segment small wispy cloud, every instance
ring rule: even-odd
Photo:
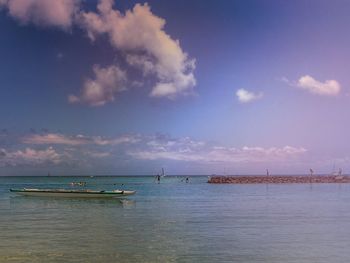
[[[307,75],[300,77],[300,78],[297,83],[297,87],[304,89],[308,91],[313,94],[328,96],[334,96],[339,94],[341,89],[341,86],[338,81],[334,80],[326,80],[325,82],[321,82],[308,75]]]
[[[138,135],[122,135],[115,138],[107,138],[100,136],[90,136],[80,135],[71,136],[62,134],[54,133],[49,133],[47,134],[36,134],[25,136],[22,140],[23,143],[28,144],[39,145],[48,144],[52,145],[57,144],[74,146],[83,145],[97,145],[102,146],[135,143],[139,141]]]
[[[341,90],[341,86],[339,82],[336,80],[327,80],[324,82],[317,80],[311,76],[309,75],[304,75],[299,78],[296,82],[292,81],[285,77],[282,77],[280,80],[288,85],[288,86],[302,89],[308,91],[308,92],[316,95],[327,96],[335,96],[339,94]]]
[[[109,152],[104,152],[90,151],[86,151],[85,154],[93,158],[105,158],[111,156],[111,153]]]
[[[56,58],[59,60],[61,60],[64,56],[62,52],[58,52],[56,55]]]
[[[241,103],[248,103],[262,98],[263,97],[263,93],[257,93],[251,92],[245,89],[240,89],[236,91],[236,95],[238,99]]]
[[[85,140],[81,137],[79,135],[74,137],[70,137],[65,135],[52,133],[48,133],[48,134],[41,135],[37,134],[27,136],[21,139],[26,144],[55,144],[74,145],[78,145],[85,144]]]

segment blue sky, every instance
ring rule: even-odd
[[[0,0],[0,31],[2,35],[0,43],[0,116],[2,132],[0,136],[0,175],[13,175],[74,174],[154,174],[163,166],[170,174],[208,174],[225,172],[229,174],[262,174],[268,167],[272,173],[306,173],[311,166],[317,173],[330,173],[334,164],[346,172],[350,169],[347,137],[350,127],[348,123],[349,101],[348,78],[350,40],[348,31],[350,2],[341,1],[184,1],[100,1],[57,0],[53,4],[47,0],[24,2],[17,0]]]

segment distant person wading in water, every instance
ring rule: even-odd
[[[181,181],[181,182],[186,181],[184,182],[189,183],[189,177],[185,177],[187,178],[183,178]]]
[[[156,176],[158,184],[160,183],[160,180],[161,176],[159,174]]]

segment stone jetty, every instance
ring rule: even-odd
[[[350,176],[328,175],[317,175],[309,176],[311,175],[289,176],[284,176],[213,176],[209,178],[208,183],[219,184],[282,184],[303,183],[350,183]]]

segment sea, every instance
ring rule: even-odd
[[[183,177],[169,176],[162,178],[159,185],[154,177],[128,176],[60,177],[0,177],[0,262],[208,262],[217,262],[320,263],[341,263],[350,262],[350,184],[252,184],[248,185],[208,184],[206,176],[191,176],[187,184]],[[124,199],[113,199],[109,200],[43,197],[23,197],[9,192],[9,188],[61,188],[76,189],[80,186],[71,186],[70,182],[86,182],[85,188],[104,190],[120,189],[137,191],[135,195]]]

